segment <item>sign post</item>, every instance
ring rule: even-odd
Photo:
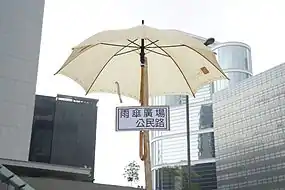
[[[149,97],[148,84],[148,70],[147,59],[142,52],[141,57],[141,79],[140,100],[141,106],[123,107],[116,107],[116,131],[139,131],[139,139],[140,137],[139,146],[139,150],[140,160],[144,161],[145,175],[145,190],[152,190],[152,174],[151,169],[150,150],[149,135],[149,131],[153,130],[158,131],[170,131],[170,119],[169,106],[148,106]],[[142,44],[144,41],[142,38]]]

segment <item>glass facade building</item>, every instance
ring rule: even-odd
[[[225,80],[221,80],[203,87],[196,93],[196,98],[189,97],[190,123],[190,137],[191,145],[190,149],[191,153],[191,164],[195,167],[207,168],[206,165],[214,171],[211,173],[215,173],[215,157],[214,128],[212,104],[212,97],[213,93],[236,83],[248,77],[252,76],[251,51],[249,46],[243,43],[235,42],[228,42],[226,43],[216,43],[210,48],[214,51],[221,66],[230,79],[231,82]],[[187,165],[186,117],[185,96],[163,96],[161,97],[154,97],[150,100],[152,105],[171,105],[170,120],[171,130],[162,132],[155,131],[151,133],[152,164],[154,189],[157,185],[158,181],[156,170],[171,165]],[[216,189],[216,177],[205,178],[201,181],[203,189]],[[206,39],[200,38],[203,42]]]
[[[93,171],[90,176],[93,180],[95,155],[97,119],[97,104],[98,100],[78,97],[59,95],[56,97],[52,97],[36,95],[32,132],[30,148],[29,161],[38,162],[64,166],[69,166],[81,168],[89,168]]]
[[[159,190],[168,189],[183,189],[187,188],[188,179],[187,172],[187,167],[188,166],[185,165],[178,167],[181,171],[180,175],[178,176],[172,170],[176,170],[177,167],[171,168],[164,167],[159,169],[155,170],[156,181],[157,181],[155,189]],[[207,189],[211,190],[216,188],[216,180],[215,163],[203,163],[201,164],[197,164],[192,167],[192,174],[191,176],[192,186],[194,190],[203,189]],[[181,175],[182,172],[182,177]],[[213,179],[211,180],[208,179]]]
[[[281,65],[255,76],[240,83],[234,87],[226,89],[216,93],[213,98],[214,121],[215,127],[216,163],[217,169],[218,189],[225,190],[239,189],[246,190],[279,190],[284,189],[285,185],[285,89],[285,64]]]
[[[214,82],[213,87],[212,89],[213,93],[225,88],[229,86],[235,85],[237,83],[252,76],[252,71],[251,52],[250,47],[246,44],[238,42],[228,42],[226,43],[218,44],[212,48],[216,55],[218,62],[225,73],[226,73],[230,80],[222,80]]]

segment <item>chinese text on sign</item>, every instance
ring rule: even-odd
[[[137,106],[133,106],[131,107],[117,107],[116,110],[116,130],[119,131],[127,131],[148,130],[170,130],[169,118],[169,106],[151,106],[145,107]]]

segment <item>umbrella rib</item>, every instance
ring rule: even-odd
[[[106,43],[102,42],[98,44],[109,46],[119,47],[126,48],[126,47],[131,48],[137,48],[141,46],[130,46],[130,44],[133,44],[134,41],[129,41],[132,42],[132,43],[127,44],[129,45],[118,44]]]
[[[193,48],[192,48],[189,46],[184,44],[176,45],[171,45],[159,46],[156,44],[155,43],[156,47],[147,47],[150,48],[170,48],[181,47],[183,46],[197,53],[213,65],[218,71],[222,73],[225,78],[229,79],[224,73],[221,69],[220,69],[205,56],[198,51]],[[147,39],[150,41],[152,40]]]
[[[126,48],[130,46],[127,45],[133,44],[131,43],[137,41],[137,39],[136,39],[134,40],[120,49],[113,55],[109,58],[102,68],[92,82],[89,88],[87,89],[86,94],[87,95],[91,89],[95,82],[102,72],[106,67],[111,60],[119,53]],[[136,48],[138,48],[137,46]]]
[[[164,54],[150,49],[146,48],[147,51],[158,54],[163,56],[170,57],[166,54]]]
[[[153,43],[153,44],[167,55],[168,55],[168,57],[172,60],[179,70],[183,77],[191,92],[193,96],[194,97],[195,97],[195,93],[193,91],[182,70],[177,63],[173,57],[165,50],[159,46],[155,43]],[[154,42],[150,40],[150,39],[146,39],[149,40],[150,42]]]
[[[195,49],[190,47],[190,46],[184,44],[182,45],[197,53],[209,62],[221,73],[222,73],[225,78],[229,80],[229,79],[220,68],[219,68],[210,60],[205,56]]]
[[[135,49],[134,49],[120,53],[117,53],[115,56],[123,55],[129,53],[139,50],[141,48],[137,48]]]
[[[158,46],[158,45],[154,43],[157,46],[155,47],[148,47],[148,49],[151,48],[170,48],[181,47],[183,46],[197,53],[209,62],[220,72],[221,72],[226,79],[230,79],[224,74],[224,72],[220,69],[211,61],[205,56],[198,51],[193,48],[190,47],[190,46],[183,44],[174,45],[170,45]],[[147,39],[150,41],[152,40]]]
[[[151,46],[153,47],[147,47],[149,48],[156,49],[157,48],[161,49],[162,48],[172,48],[185,46],[183,44],[171,45],[163,45],[159,46],[155,43],[157,42],[152,41],[149,39],[148,39],[151,43],[147,45],[151,45],[154,44],[155,46],[156,47]]]
[[[146,45],[145,44],[145,48],[146,48],[155,43],[159,41],[160,40],[155,40],[155,41],[150,43]],[[136,46],[140,47],[140,45],[136,43],[135,43],[128,39],[128,41],[135,45],[138,45]]]
[[[83,53],[98,45],[104,45],[116,47],[121,47],[123,48],[119,50],[115,56],[117,56],[119,51],[120,53],[123,49],[128,48],[135,48],[135,49],[128,51],[126,53],[122,53],[118,54],[121,55],[132,52],[133,51],[135,51],[141,48],[138,46],[131,46],[129,45],[133,43],[138,40],[137,39],[135,40],[128,40],[130,43],[126,45],[117,44],[107,43],[100,43],[93,45],[88,45],[75,48],[71,48],[73,49],[71,50],[80,49],[80,51],[72,60],[57,71],[54,75],[58,74],[59,72],[67,66],[74,60]]]
[[[128,39],[126,40],[128,41],[132,44],[137,45],[135,46],[140,47],[140,45]]]
[[[145,48],[146,48],[153,44],[158,42],[160,40],[156,40],[152,42],[146,45],[145,44]]]
[[[81,47],[81,49],[79,48],[72,48],[73,52],[75,49],[79,49],[80,51],[75,57],[66,64],[61,67],[54,75],[58,74],[59,72],[67,66],[74,60],[83,53],[98,45],[99,44],[94,44],[96,45],[88,45],[84,47]]]

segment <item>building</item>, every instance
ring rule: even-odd
[[[54,178],[67,180],[84,181],[93,181],[94,177],[95,144],[96,140],[97,105],[98,100],[83,98],[60,95],[53,97],[42,96],[36,95],[33,124],[29,156],[29,161],[24,161],[0,158],[0,164],[4,166],[17,176],[22,177],[35,177]]]
[[[8,185],[15,185],[14,181],[23,184],[21,177],[40,178],[53,180],[58,179],[62,183],[68,185],[69,181],[86,182],[90,182],[81,184],[87,186],[94,180],[95,141],[96,143],[97,104],[98,100],[83,98],[60,95],[56,97],[41,96],[37,94],[35,101],[34,117],[33,121],[32,132],[29,156],[29,161],[24,161],[0,158],[0,166],[4,168],[4,173],[0,171],[0,182],[2,181]],[[27,183],[25,188],[29,187]],[[3,184],[4,188],[7,185]],[[38,181],[36,179],[31,181]]]
[[[212,104],[212,97],[213,93],[230,86],[234,85],[240,81],[252,76],[251,50],[249,46],[243,43],[237,42],[231,42],[221,43],[217,42],[211,47],[217,56],[219,63],[224,71],[231,80],[221,80],[205,86],[198,91],[195,98],[190,97],[189,102],[190,111],[191,155],[191,163],[202,176],[199,183],[202,189],[216,189],[216,174],[215,155],[214,132],[214,128]],[[163,105],[167,104],[171,106],[171,131],[167,132],[157,131],[151,133],[152,164],[154,189],[159,186],[159,180],[157,176],[160,169],[171,165],[187,165],[187,152],[186,129],[186,119],[185,96],[165,96],[161,97],[156,97],[152,98],[151,103],[154,105]],[[206,39],[195,36],[198,39],[203,41]]]
[[[38,64],[40,48],[42,27],[44,7],[44,0],[23,0],[19,1],[15,0],[2,0],[0,3],[0,21],[1,25],[0,30],[0,87],[1,85],[0,99],[0,158],[28,161],[31,134],[32,130],[32,122],[34,107],[34,101],[35,95]]]
[[[213,101],[215,132],[216,158],[218,185],[219,190],[230,189],[255,190],[284,189],[285,185],[285,120],[285,63],[280,65],[262,73],[244,81],[235,86],[219,92],[214,95]]]
[[[246,44],[238,42],[226,42],[228,43],[224,43],[218,44],[216,45],[212,48],[216,55],[218,61],[221,67],[225,73],[226,73],[230,80],[222,80],[214,82],[212,86],[212,92],[214,93],[229,86],[232,86],[238,83],[243,80],[248,78],[252,76],[252,68],[251,51],[250,47]]]
[[[1,88],[0,97],[0,189],[7,188],[4,183],[8,183],[14,185],[22,181],[16,176],[27,176],[32,173],[41,176],[43,171],[49,175],[59,174],[61,176],[76,176],[76,178],[83,178],[90,177],[91,169],[68,166],[63,167],[58,165],[52,164],[33,162],[29,162],[30,149],[36,88],[38,64],[40,49],[45,0],[2,0],[0,3],[0,21],[1,25],[0,30],[0,84]],[[15,173],[7,178],[6,174],[11,172]],[[21,189],[27,189],[28,185],[23,188]]]
[[[97,119],[97,104],[98,100],[92,99],[60,95],[56,97],[41,96],[37,95],[35,103],[34,119],[33,126],[29,159],[29,161],[46,163],[64,166],[69,166],[81,168],[91,168],[91,180],[93,180],[94,172],[95,150]]]

